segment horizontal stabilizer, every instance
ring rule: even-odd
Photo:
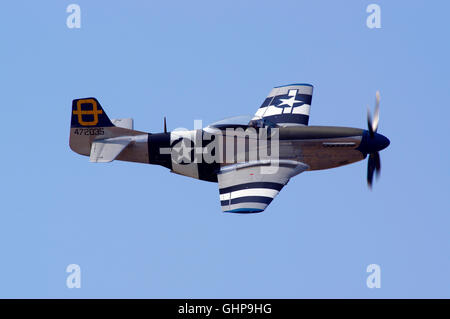
[[[111,122],[117,127],[119,127],[132,130],[134,129],[133,126],[133,119],[131,118],[127,118],[123,119],[111,119]]]
[[[133,141],[134,136],[122,136],[118,137],[99,140],[95,141],[92,143],[90,155],[90,162],[110,162],[117,158],[122,151]]]

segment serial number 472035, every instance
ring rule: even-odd
[[[74,130],[74,134],[77,135],[104,135],[104,129],[102,128],[78,128]]]

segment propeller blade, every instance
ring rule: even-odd
[[[374,135],[373,127],[372,122],[371,114],[369,106],[367,106],[367,118],[368,130],[371,137],[375,136]]]
[[[372,123],[372,130],[375,132],[377,132],[379,121],[379,113],[380,97],[380,93],[378,90],[376,93],[376,102],[375,106],[374,117]]]
[[[377,152],[372,155],[374,155],[375,169],[376,177],[379,178],[381,171],[381,162],[379,152]]]
[[[372,188],[373,177],[376,166],[374,154],[373,153],[369,155],[367,170],[367,183],[370,189]]]
[[[166,121],[166,117],[164,117],[164,133],[167,133],[167,126]]]
[[[369,153],[367,168],[367,183],[370,189],[372,188],[373,178],[375,172],[377,179],[380,175],[381,171],[381,161],[380,157],[379,152]],[[371,138],[373,138],[378,129],[379,119],[380,91],[377,91],[376,94],[375,111],[374,109],[373,120],[371,114],[370,109],[368,106],[367,115],[368,131]]]

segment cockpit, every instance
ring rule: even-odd
[[[254,116],[250,115],[240,115],[242,116],[237,116],[224,119],[213,123],[207,126],[206,128],[226,129],[227,128],[237,128],[239,127],[244,129],[248,127],[259,128],[273,128],[278,127],[278,125],[264,118],[260,118],[254,119]]]
[[[271,121],[264,118],[258,118],[260,119],[255,119],[251,120],[248,124],[248,126],[256,128],[273,128],[280,127],[275,123],[271,122]]]

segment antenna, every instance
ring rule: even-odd
[[[166,121],[166,117],[164,117],[164,133],[167,133],[167,126]]]

